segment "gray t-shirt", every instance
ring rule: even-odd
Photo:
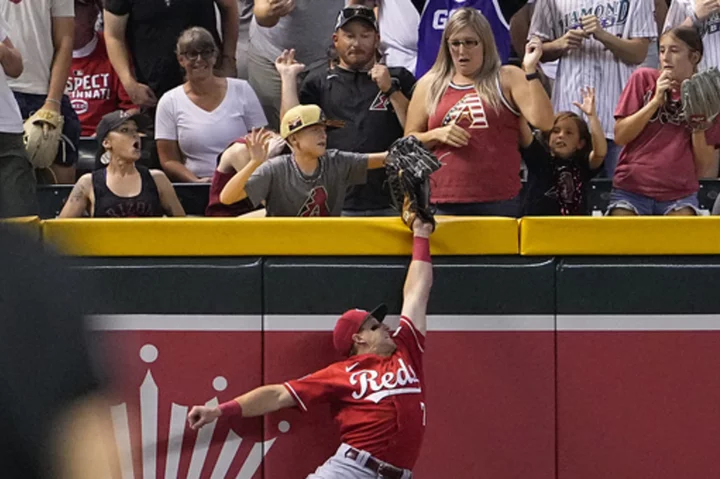
[[[292,155],[284,155],[268,160],[253,173],[245,186],[245,190],[251,202],[256,206],[265,201],[268,216],[296,216],[300,217],[321,216],[341,216],[347,187],[365,183],[367,178],[368,155],[364,154],[351,153],[334,150],[329,150],[319,160],[319,166],[312,175],[306,175],[299,169]]]
[[[282,17],[274,27],[266,28],[259,25],[254,17],[250,27],[250,41],[253,52],[273,62],[286,49],[296,49],[295,57],[298,61],[307,65],[326,58],[328,48],[332,43],[332,36],[338,13],[345,5],[345,0],[296,0],[295,8],[289,15]]]

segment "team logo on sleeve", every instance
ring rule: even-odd
[[[479,97],[475,91],[467,94],[450,109],[443,119],[442,125],[445,126],[452,123],[472,129],[483,129],[489,127],[487,117],[482,100]]]
[[[326,216],[330,216],[330,211],[327,203],[328,197],[328,193],[324,186],[317,186],[311,190],[305,202],[297,215],[301,217]]]

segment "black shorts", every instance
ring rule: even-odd
[[[72,106],[68,97],[63,95],[61,103],[61,113],[64,118],[64,123],[60,146],[56,157],[54,163],[59,165],[68,166],[76,165],[78,158],[78,152],[81,130],[81,125],[77,115]],[[42,95],[14,92],[15,98],[19,106],[23,120],[25,120],[31,116],[45,104],[46,95]]]

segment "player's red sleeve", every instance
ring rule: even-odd
[[[289,381],[283,384],[295,400],[301,410],[307,412],[310,406],[324,401],[333,394],[335,385],[333,379],[338,376],[333,372],[334,364],[324,369],[299,379]]]
[[[405,316],[401,316],[400,323],[398,327],[393,334],[393,338],[398,348],[405,351],[416,368],[422,371],[422,357],[424,353],[426,337],[417,330],[411,319]]]
[[[642,109],[645,105],[654,95],[657,78],[656,71],[648,68],[640,68],[632,74],[619,99],[614,115],[616,119],[623,118],[631,115]]]

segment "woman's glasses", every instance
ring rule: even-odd
[[[180,54],[190,61],[196,61],[201,57],[206,61],[210,59],[215,53],[215,51],[211,49],[208,49],[200,51],[189,51],[183,52]]]
[[[480,44],[479,40],[448,40],[448,44],[450,48],[455,51],[459,51],[460,47],[464,47],[467,49],[474,49]]]

